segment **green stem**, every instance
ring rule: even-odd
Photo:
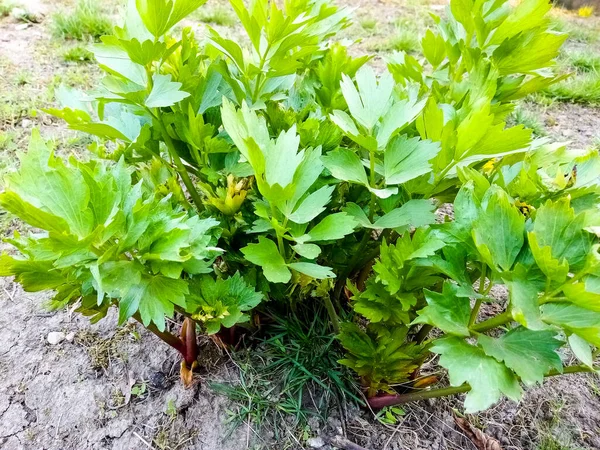
[[[155,118],[163,136],[165,143],[174,162],[177,170],[193,201],[199,211],[203,210],[204,206],[201,198],[189,176],[188,172],[178,154],[162,118],[160,115],[154,115]]]
[[[473,326],[477,318],[483,299],[484,298],[477,298],[469,320],[469,327]],[[482,265],[481,274],[479,284],[479,293],[483,295],[486,277],[486,272],[487,266],[484,262]]]
[[[368,400],[369,405],[374,409],[380,409],[384,407],[407,403],[421,400],[441,397],[453,395],[470,391],[471,387],[467,384],[465,384],[460,386],[435,389],[426,389],[411,393],[378,397],[373,397]]]
[[[509,311],[505,311],[505,312],[489,319],[474,325],[470,327],[473,331],[481,333],[500,326],[510,322],[513,320],[512,316]]]
[[[435,389],[426,389],[415,392],[404,394],[368,398],[369,405],[374,409],[380,409],[384,407],[407,403],[427,399],[436,398],[453,395],[460,393],[470,392],[471,388],[467,383],[456,387],[450,387]],[[579,365],[564,367],[562,372],[553,370],[544,375],[547,377],[585,372],[594,372],[600,370],[600,367],[591,368],[587,366]]]

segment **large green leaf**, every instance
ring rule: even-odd
[[[488,408],[498,401],[502,394],[517,402],[521,397],[522,391],[515,376],[504,364],[499,362],[494,358],[486,355],[483,350],[467,343],[462,338],[454,337],[450,337],[435,340],[430,350],[441,355],[439,362],[441,366],[448,370],[451,386],[460,386],[467,382],[472,389],[466,394],[465,407],[466,412],[471,414]]]
[[[572,304],[564,302],[558,302],[554,303],[549,303],[542,306],[542,319],[547,323],[558,326],[570,333],[574,333],[595,346],[600,348],[600,313],[588,310]]]
[[[478,343],[484,350],[486,354],[493,357],[511,369],[520,377],[522,381],[528,384],[542,383],[545,376],[552,368],[562,372],[562,364],[559,354],[555,351],[564,344],[555,338],[556,333],[552,331],[533,331],[523,327],[519,327],[511,330],[499,338],[494,338],[483,335],[478,335]]]
[[[427,140],[423,141],[418,138],[408,138],[404,135],[395,138],[390,142],[386,148],[384,156],[384,176],[387,185],[401,184],[427,173],[431,170],[430,160],[436,156],[440,149],[439,143],[433,142]]]

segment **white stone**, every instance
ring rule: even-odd
[[[56,345],[60,343],[66,339],[66,337],[65,333],[61,332],[50,332],[47,337],[47,341],[52,345]]]
[[[68,342],[72,342],[74,339],[76,334],[75,332],[71,332],[66,335],[66,339]]]
[[[306,441],[307,445],[311,448],[321,448],[325,446],[325,443],[321,437],[314,437],[316,438],[311,438]]]

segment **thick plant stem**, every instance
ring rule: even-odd
[[[380,409],[389,406],[408,403],[415,401],[453,395],[460,393],[470,392],[471,388],[467,383],[460,386],[418,391],[405,394],[392,395],[377,397],[373,397],[367,400],[372,409]],[[548,372],[545,377],[557,376],[564,374],[571,374],[583,372],[595,372],[600,370],[600,366],[592,368],[582,365],[564,367],[562,372],[555,370]]]
[[[489,319],[485,321],[479,323],[472,326],[471,329],[476,332],[484,332],[510,322],[513,320],[512,316],[509,311],[503,313]]]
[[[204,206],[202,200],[191,179],[188,172],[176,150],[173,142],[161,117],[154,115],[155,118],[163,136],[164,140],[178,172],[198,211],[204,210]]]
[[[385,407],[427,399],[453,395],[470,391],[471,387],[467,384],[456,387],[451,387],[427,390],[422,390],[405,394],[392,395],[386,396],[368,398],[368,402],[371,408],[376,409],[380,409]]]
[[[340,330],[339,319],[334,306],[329,296],[324,296],[324,303],[330,318],[331,324],[336,335],[339,334]]]
[[[479,313],[480,308],[482,303],[482,298],[478,298],[473,308],[469,321],[469,326],[472,326],[475,322]],[[486,278],[486,271],[487,267],[484,262],[482,265],[480,281],[479,282],[479,293],[483,295],[484,290],[484,286]]]
[[[185,344],[185,351],[183,355],[185,361],[190,369],[197,360],[199,354],[198,349],[196,331],[196,326],[192,319],[187,316],[184,320],[181,332],[181,339]]]

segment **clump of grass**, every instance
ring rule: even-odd
[[[52,26],[53,34],[57,37],[67,39],[82,40],[97,40],[102,36],[112,33],[112,26],[110,18],[101,10],[97,3],[91,0],[79,0],[74,10],[70,12],[59,12],[53,16]]]
[[[313,310],[312,314],[300,312],[292,317],[274,317],[275,323],[267,327],[267,338],[261,339],[252,351],[241,351],[232,355],[233,360],[241,370],[239,384],[214,384],[213,389],[225,395],[236,405],[229,413],[229,421],[233,428],[245,423],[270,429],[278,440],[286,437],[285,429],[301,430],[306,428],[309,416],[325,417],[331,407],[342,402],[359,402],[360,389],[351,382],[352,378],[347,376],[346,369],[336,362],[343,356],[329,329],[325,311]]]
[[[427,27],[416,18],[414,20],[402,19],[397,22],[395,32],[391,37],[383,41],[371,45],[370,50],[387,52],[394,51],[404,51],[408,53],[417,53],[420,49],[420,41],[426,28]]]
[[[564,62],[567,66],[576,70],[580,72],[592,72],[592,71],[600,73],[600,55],[587,51],[585,52],[565,52],[563,56]]]
[[[0,17],[4,17],[9,16],[14,6],[11,2],[3,1],[0,0]]]
[[[79,46],[72,47],[63,52],[62,56],[64,61],[66,62],[87,63],[93,61],[94,57],[93,53],[84,46],[77,45]]]
[[[517,106],[510,116],[511,121],[516,125],[520,124],[533,131],[534,135],[539,136],[543,136],[547,134],[544,125],[540,120],[538,116],[533,112],[528,110],[521,106]]]
[[[551,86],[544,91],[544,95],[548,96],[556,100],[577,103],[596,105],[600,104],[600,76],[596,71],[579,74],[561,82]]]
[[[201,22],[224,26],[233,26],[236,22],[234,15],[228,10],[222,7],[209,8],[205,7],[200,9],[195,13],[194,17]]]

